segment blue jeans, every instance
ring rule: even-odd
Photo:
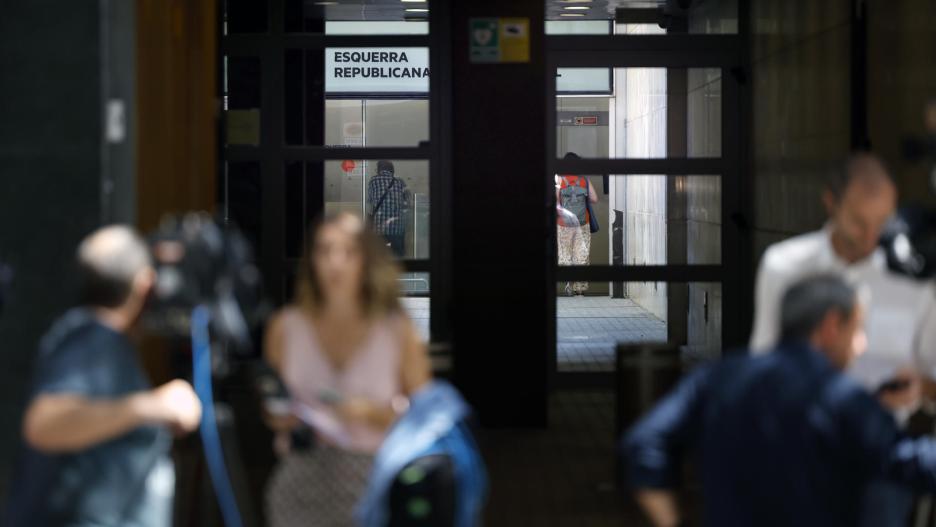
[[[861,527],[907,527],[915,496],[911,488],[888,481],[876,480],[869,484],[866,489],[862,504]]]

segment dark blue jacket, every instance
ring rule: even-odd
[[[834,367],[823,355],[806,346],[788,345],[763,356],[730,358],[694,371],[626,435],[623,445],[629,483],[636,488],[670,488],[677,485],[683,453],[696,450],[704,503],[704,524],[712,526],[849,526],[858,524],[861,496],[869,480],[883,478],[901,482],[921,490],[936,491],[936,441],[903,437],[893,419],[866,390]]]

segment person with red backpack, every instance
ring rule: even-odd
[[[556,175],[558,265],[589,265],[591,234],[598,231],[597,219],[593,215],[592,204],[599,202],[596,192],[586,176],[566,175]],[[577,282],[565,285],[565,291],[569,296],[584,295],[588,288],[587,282]],[[565,155],[565,159],[579,159],[577,154],[570,152]]]

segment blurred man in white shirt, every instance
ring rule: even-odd
[[[895,185],[880,159],[869,153],[858,153],[848,157],[841,170],[828,180],[822,198],[830,219],[823,229],[795,237],[773,245],[764,253],[758,272],[755,294],[755,320],[750,345],[755,352],[765,352],[775,345],[778,337],[780,301],[788,286],[807,275],[831,271],[840,272],[855,285],[864,287],[870,292],[871,300],[866,323],[868,342],[867,352],[852,365],[849,372],[872,392],[877,393],[881,402],[892,410],[897,420],[903,422],[917,406],[921,388],[930,397],[936,394],[936,294],[931,283],[920,282],[895,274],[887,269],[885,253],[877,244],[883,228],[894,213],[897,197]],[[874,487],[865,506],[865,524],[878,526],[903,525],[913,499],[894,488],[879,489],[887,484]]]

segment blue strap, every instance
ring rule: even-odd
[[[214,409],[211,362],[211,349],[209,333],[210,313],[204,306],[198,306],[192,311],[191,326],[194,389],[202,405],[202,417],[200,425],[200,432],[205,458],[212,483],[226,527],[242,527],[242,522],[225,462]]]

